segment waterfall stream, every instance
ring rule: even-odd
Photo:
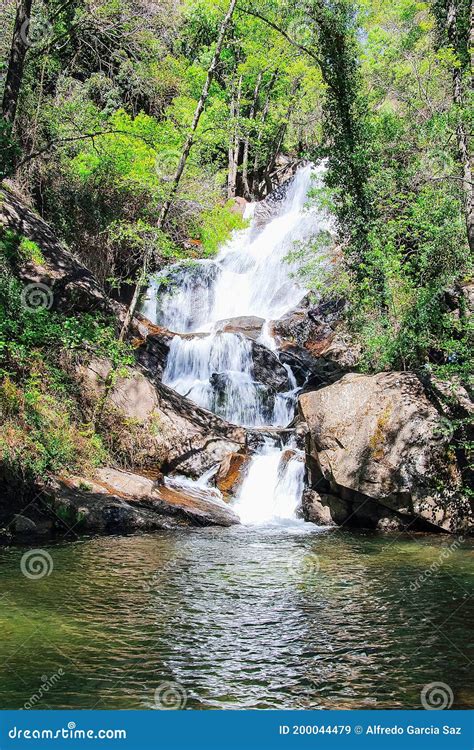
[[[307,166],[300,169],[291,183],[283,200],[274,204],[267,222],[262,226],[255,203],[247,206],[248,227],[235,233],[214,259],[174,265],[166,269],[151,283],[142,312],[151,320],[177,333],[171,342],[162,381],[182,395],[231,422],[249,428],[286,427],[294,417],[298,388],[290,366],[279,363],[276,344],[271,334],[270,321],[280,318],[295,308],[307,292],[295,279],[296,266],[286,259],[297,243],[306,241],[319,232],[331,230],[330,217],[321,209],[305,207],[311,184],[321,184],[324,168],[322,164],[317,168]],[[303,489],[304,466],[302,453],[282,437],[267,437],[250,462],[235,503],[235,509],[243,523],[257,524],[294,519]],[[264,351],[284,377],[277,390],[256,375],[256,359]],[[238,331],[243,319],[251,320],[260,330],[255,342]],[[231,324],[231,333],[222,329]]]

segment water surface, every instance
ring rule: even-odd
[[[453,544],[453,538],[428,535],[417,536],[325,531],[298,522],[283,527],[240,527],[160,533],[146,536],[97,538],[47,548],[55,564],[52,574],[39,580],[29,580],[19,571],[24,548],[0,550],[1,584],[0,705],[4,708],[21,708],[39,689],[44,679],[63,672],[36,704],[37,708],[88,708],[111,709],[154,708],[155,689],[165,682],[179,683],[190,709],[363,708],[420,708],[420,689],[427,683],[442,681],[454,691],[454,708],[466,708],[473,703],[469,683],[474,655],[469,636],[472,613],[473,546],[469,541]]]

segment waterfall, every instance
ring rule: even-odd
[[[244,524],[258,524],[287,521],[295,518],[297,509],[300,504],[304,480],[304,465],[302,452],[289,449],[282,450],[274,445],[266,444],[257,455],[253,457],[243,482],[234,509]]]
[[[286,259],[297,243],[308,241],[320,231],[332,231],[331,218],[322,209],[304,206],[312,183],[320,187],[325,167],[305,166],[297,172],[282,201],[264,204],[269,213],[266,224],[259,215],[260,204],[250,204],[245,212],[250,221],[248,228],[235,232],[215,258],[176,264],[164,270],[150,285],[143,311],[150,319],[174,332],[163,375],[163,382],[200,406],[214,412],[228,421],[249,428],[286,427],[294,417],[298,388],[290,366],[279,364],[277,348],[271,334],[270,321],[278,319],[295,308],[307,292],[296,278],[297,267]],[[294,518],[302,495],[304,470],[301,452],[289,447],[284,448],[269,439],[251,460],[240,489],[235,508],[244,523],[264,523]],[[286,384],[270,387],[261,374],[257,379],[254,346],[267,349],[268,367],[279,369]],[[256,344],[239,332],[238,318],[261,319],[262,325]],[[233,332],[223,331],[223,323],[234,320]]]

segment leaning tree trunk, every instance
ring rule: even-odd
[[[466,227],[469,246],[472,254],[474,251],[474,198],[472,180],[472,159],[470,151],[469,136],[462,116],[462,112],[465,102],[463,86],[463,69],[461,65],[455,65],[452,72],[453,92],[453,100],[458,110],[457,117],[456,134],[459,158],[462,169],[462,180],[464,195],[464,207]],[[456,0],[450,0],[447,8],[446,27],[449,44],[457,54],[459,47],[459,43],[457,27],[457,13]],[[471,12],[470,17],[470,28],[469,39],[473,39],[473,16]]]
[[[8,63],[2,106],[2,114],[4,119],[12,126],[15,119],[18,101],[23,75],[25,59],[29,44],[28,38],[31,13],[32,0],[20,0],[17,9]]]
[[[177,192],[181,178],[183,174],[188,157],[194,142],[195,135],[209,92],[210,86],[214,77],[227,29],[235,9],[237,0],[230,0],[228,9],[220,27],[218,39],[213,57],[207,72],[207,76],[194,115],[190,130],[184,145],[179,163],[173,178],[171,187],[168,197],[163,204],[158,219],[156,227],[158,231],[162,230],[170,209]],[[125,338],[129,330],[143,286],[147,278],[152,252],[151,244],[145,251],[140,272],[131,302],[127,311],[120,334],[120,341]]]

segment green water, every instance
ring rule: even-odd
[[[473,546],[468,540],[454,546],[452,538],[437,536],[383,535],[322,531],[308,525],[284,528],[256,528],[206,529],[121,538],[100,538],[46,547],[55,565],[50,575],[37,580],[27,579],[19,569],[25,547],[0,550],[1,584],[0,707],[17,709],[35,697],[35,708],[154,708],[156,689],[165,682],[177,683],[188,708],[419,708],[421,687],[432,682],[445,682],[454,694],[453,708],[467,708],[474,703],[469,681],[474,653],[469,637],[472,615]],[[42,682],[53,677],[48,689],[39,693]]]

